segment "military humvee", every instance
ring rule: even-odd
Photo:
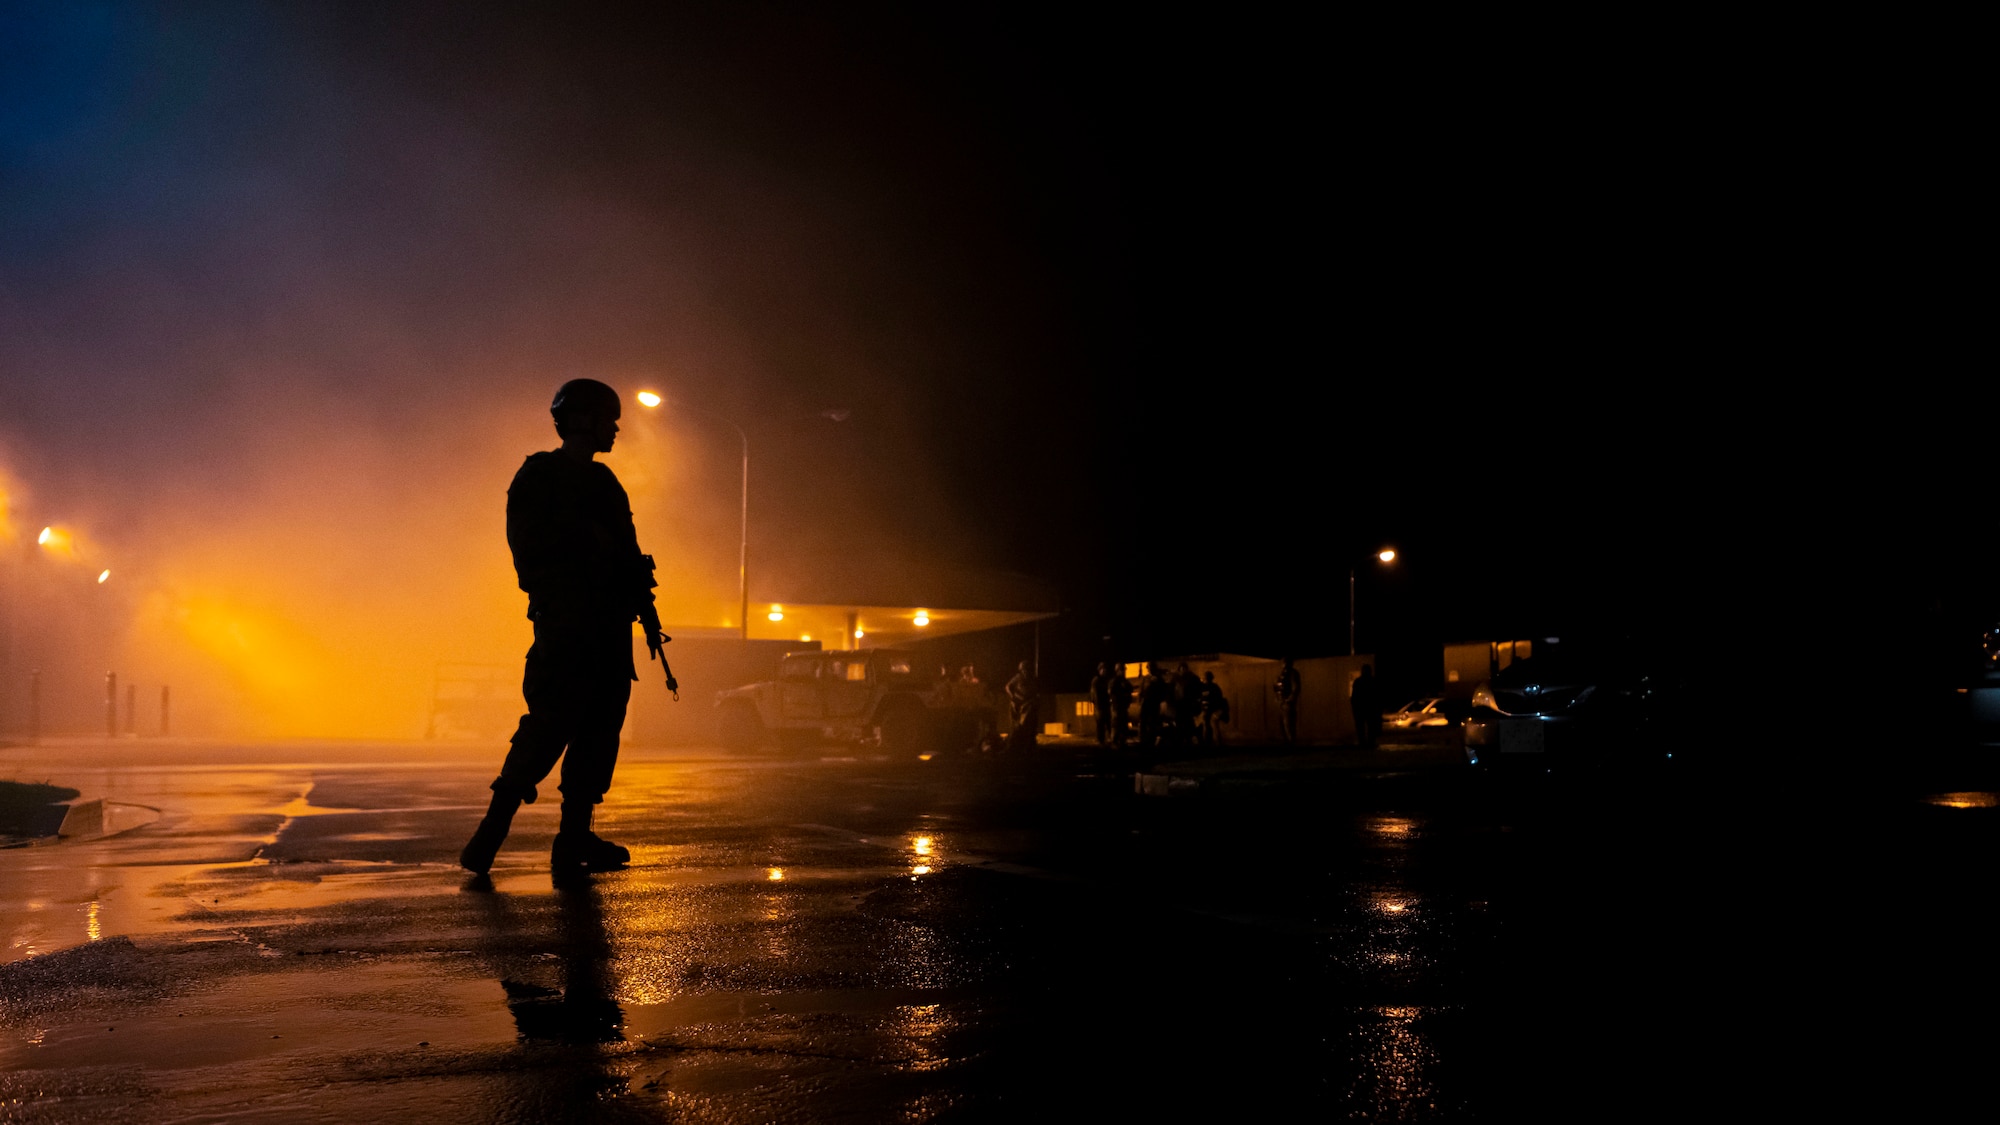
[[[928,673],[912,654],[887,648],[846,651],[804,651],[787,654],[781,660],[778,678],[716,693],[719,741],[727,748],[746,751],[773,739],[782,747],[797,748],[818,740],[872,742],[893,753],[913,753],[923,748],[958,749],[975,742],[983,725],[993,723],[994,701],[979,685],[943,681]]]

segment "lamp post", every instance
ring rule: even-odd
[[[746,432],[734,421],[707,411],[677,403],[680,409],[705,416],[727,425],[738,434],[741,445],[741,475],[739,553],[739,637],[747,641],[748,619],[747,549],[748,519],[749,446]],[[635,396],[641,404],[650,409],[659,407],[665,403],[664,397],[653,391],[640,391]]]
[[[1359,564],[1363,559],[1351,564],[1349,575],[1350,601],[1349,656],[1356,656],[1356,598],[1355,594],[1357,573]],[[1385,548],[1373,554],[1373,558],[1384,564],[1392,563],[1396,557],[1396,551],[1392,548]]]

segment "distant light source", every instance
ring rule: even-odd
[[[769,868],[766,878],[770,881],[783,881],[785,877],[784,872],[782,868]]]
[[[934,840],[928,836],[918,836],[913,839],[913,850],[920,855],[931,855]]]
[[[101,572],[96,581],[101,584],[107,581],[110,576],[111,571],[107,568]]]
[[[858,628],[854,632],[854,637],[858,640],[864,637],[864,632]]]
[[[918,610],[915,615],[913,621],[914,625],[921,627],[927,626],[930,622],[930,618],[926,610]]]
[[[47,545],[53,537],[53,531],[52,527],[45,527],[40,533],[37,539],[37,543],[41,545]]]
[[[1386,563],[1393,562],[1396,557],[1396,551],[1392,548],[1386,548],[1377,553],[1377,557],[1381,562]]]
[[[801,634],[800,639],[803,642],[810,642],[812,639],[810,634]]]
[[[771,622],[781,622],[784,618],[784,614],[780,605],[772,605],[767,617]]]
[[[650,408],[657,408],[663,401],[662,396],[652,391],[642,390],[634,396],[643,406]]]
[[[1990,792],[1954,792],[1931,795],[1925,798],[1926,802],[1936,806],[1963,809],[2000,807],[2000,796]]]

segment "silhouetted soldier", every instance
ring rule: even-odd
[[[1146,675],[1139,688],[1139,733],[1141,749],[1154,750],[1161,740],[1164,713],[1171,705],[1171,688],[1157,664],[1148,662]]]
[[[1286,657],[1274,687],[1280,703],[1280,729],[1282,741],[1287,744],[1293,744],[1297,742],[1299,705],[1302,689],[1302,678],[1295,668],[1293,658]]]
[[[1350,702],[1359,744],[1365,748],[1373,748],[1378,744],[1382,725],[1382,707],[1378,684],[1371,664],[1364,664],[1350,691]]]
[[[1012,723],[1012,732],[1007,743],[1010,751],[1032,749],[1036,744],[1036,735],[1039,722],[1039,688],[1027,661],[1019,663],[1017,673],[1005,686]]]
[[[1176,669],[1172,683],[1175,720],[1175,740],[1177,745],[1190,746],[1198,743],[1202,695],[1201,682],[1186,662],[1181,662]]]
[[[1203,673],[1201,703],[1202,729],[1202,740],[1205,745],[1218,745],[1223,741],[1220,725],[1228,720],[1229,714],[1228,700],[1215,680],[1213,671]]]
[[[1113,679],[1109,663],[1101,662],[1097,666],[1097,670],[1090,682],[1090,691],[1096,719],[1097,740],[1102,747],[1111,741],[1113,714]]]
[[[1131,716],[1130,711],[1134,693],[1133,685],[1126,675],[1122,664],[1113,664],[1110,690],[1113,715],[1113,745],[1122,748],[1128,740]]]
[[[639,551],[628,498],[612,471],[594,458],[613,449],[622,408],[617,392],[599,381],[579,379],[563,384],[550,407],[562,447],[529,455],[508,489],[507,536],[520,586],[528,595],[535,640],[527,656],[522,690],[527,705],[502,766],[487,813],[459,859],[462,866],[477,873],[488,871],[521,803],[535,801],[538,787],[561,759],[561,818],[550,861],[557,877],[614,868],[629,862],[629,851],[591,832],[592,813],[610,785],[636,668],[631,655],[631,623],[641,621],[650,650],[659,656],[664,639],[654,606],[652,560]]]

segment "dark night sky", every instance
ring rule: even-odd
[[[743,423],[760,452],[756,539],[795,552],[870,550],[1032,572],[1058,583],[1073,614],[1055,633],[1082,659],[1107,632],[1122,649],[1332,652],[1344,645],[1346,562],[1387,541],[1405,552],[1397,572],[1368,576],[1363,647],[1547,631],[1634,631],[1714,653],[1718,638],[1767,660],[1813,630],[1901,636],[1953,606],[1986,613],[1984,369],[1957,344],[1971,299],[1957,284],[1972,173],[1949,117],[1950,69],[1890,94],[1887,79],[1783,61],[1761,32],[1600,28],[1592,51],[1528,27],[1286,21],[1253,12],[1092,19],[1016,6],[732,5],[648,8],[470,4],[42,5],[0,4],[0,454],[50,508],[92,496],[105,524],[147,519],[146,481],[228,481],[330,413],[394,452],[458,426],[460,409],[540,411],[548,388],[572,374],[661,383]],[[835,403],[856,413],[837,431],[798,420]]]

